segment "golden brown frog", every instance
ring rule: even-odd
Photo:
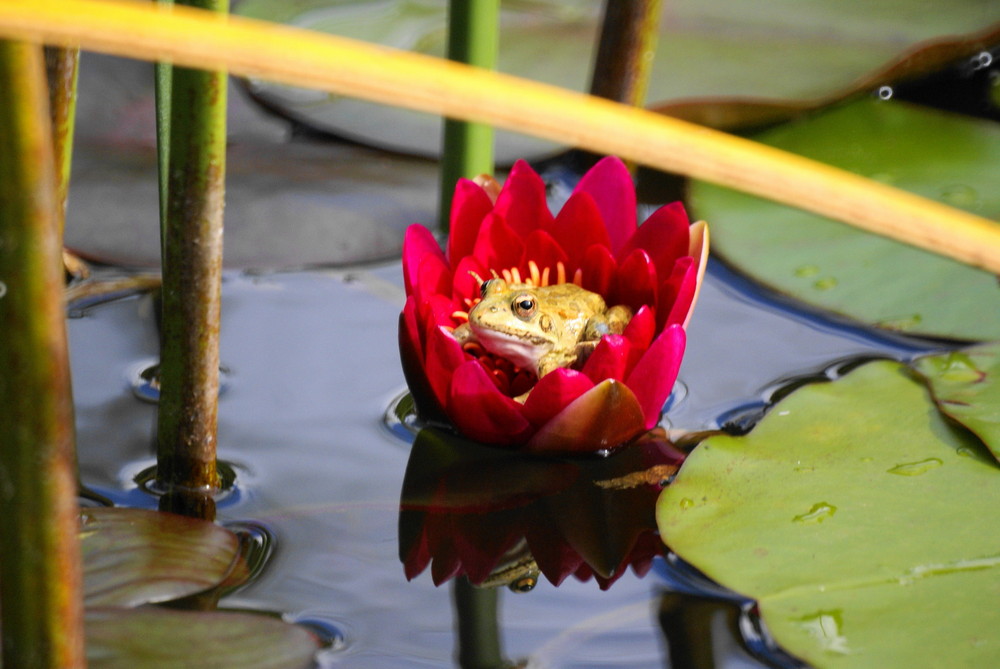
[[[461,343],[475,341],[492,354],[502,357],[522,368],[532,370],[540,377],[560,367],[580,367],[604,334],[621,334],[633,314],[627,306],[619,305],[608,308],[602,296],[571,283],[565,283],[541,287],[520,283],[508,283],[503,279],[495,278],[481,283],[481,300],[469,312],[469,321],[456,328],[454,334]]]

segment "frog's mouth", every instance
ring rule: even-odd
[[[552,347],[551,342],[541,337],[526,335],[522,333],[515,335],[492,329],[480,329],[473,326],[473,331],[482,347],[494,355],[504,358],[520,368],[533,371],[537,369],[538,360]]]

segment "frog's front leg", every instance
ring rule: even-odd
[[[631,309],[624,305],[615,305],[604,312],[591,317],[585,327],[581,338],[581,342],[596,342],[602,337],[609,334],[621,334],[631,320],[633,313]]]
[[[477,340],[468,322],[465,322],[455,327],[452,332],[453,337],[461,344],[463,345],[468,342]]]

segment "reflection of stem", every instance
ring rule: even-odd
[[[2,615],[2,664],[6,667],[84,667],[80,560],[72,401],[63,299],[63,277],[51,135],[42,48],[33,44],[0,42],[0,184],[0,391],[0,591]]]
[[[217,413],[219,380],[219,334],[222,262],[222,236],[226,135],[226,73],[174,67],[170,87],[171,105],[167,218],[164,230],[162,307],[161,388],[158,418],[157,480],[162,489],[212,490],[219,484],[216,462]],[[199,0],[198,5],[224,12],[228,8],[226,0]]]
[[[494,588],[477,588],[471,585],[466,577],[454,579],[452,591],[455,608],[455,616],[458,635],[458,662],[461,669],[502,669],[511,665],[502,658],[498,617],[499,591]]]
[[[534,82],[327,35],[231,17],[226,23],[187,10],[161,16],[145,3],[109,3],[84,0],[36,0],[31,3],[0,3],[0,35],[62,43],[77,42],[84,48],[143,59],[165,58],[191,66],[225,68],[240,74],[493,125],[603,153],[673,173],[683,174],[788,204],[996,272],[1000,272],[1000,224],[821,163],[683,121]]]
[[[668,644],[670,666],[680,669],[712,669],[716,667],[713,648],[713,635],[712,622],[718,612],[727,615],[732,623],[731,628],[735,626],[735,620],[739,614],[737,607],[729,602],[714,600],[687,594],[667,591],[662,595],[659,614],[660,623]]]
[[[439,225],[442,232],[447,232],[449,223],[451,196],[458,178],[472,178],[480,174],[492,174],[494,168],[493,159],[494,131],[489,125],[445,118],[441,170],[441,195],[439,211]],[[448,59],[487,69],[495,69],[498,49],[499,0],[452,0],[449,4],[448,31]]]

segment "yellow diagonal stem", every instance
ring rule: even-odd
[[[168,60],[183,65],[231,72],[501,127],[602,153],[615,154],[627,160],[723,185],[801,208],[995,272],[1000,274],[1000,224],[805,158],[682,121],[543,84],[353,40],[236,17],[225,18],[186,8],[162,8],[148,3],[89,0],[0,0],[0,36],[82,48],[145,60]]]

